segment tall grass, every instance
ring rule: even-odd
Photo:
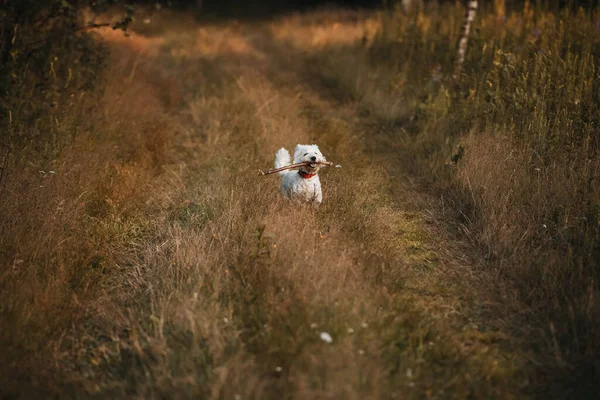
[[[36,120],[13,115],[6,125],[16,137],[0,199],[0,336],[2,393],[13,397],[210,398],[518,398],[529,394],[586,397],[596,388],[598,339],[597,269],[599,234],[598,218],[597,57],[595,13],[552,13],[529,7],[506,14],[500,2],[495,11],[482,11],[460,80],[451,82],[455,44],[463,15],[462,7],[430,5],[413,13],[344,13],[329,9],[265,22],[200,25],[189,19],[183,27],[177,14],[152,15],[132,38],[104,30],[99,38],[112,53],[93,90],[74,85],[55,105],[43,105]],[[326,203],[318,210],[293,207],[280,199],[277,179],[257,178],[254,171],[270,164],[277,148],[316,141],[326,156],[344,167],[322,172]],[[449,235],[440,220],[461,230]],[[441,201],[422,193],[423,182]],[[25,84],[20,102],[33,98]],[[47,131],[58,140],[34,139]],[[320,338],[323,331],[333,338],[330,344]],[[59,79],[50,81],[59,88],[67,83]]]
[[[39,368],[40,363],[51,364],[57,361],[49,357],[65,334],[65,327],[77,324],[90,310],[87,303],[98,295],[101,282],[114,273],[114,264],[128,263],[134,246],[148,234],[152,221],[142,220],[141,200],[150,189],[147,182],[165,162],[165,145],[169,140],[170,131],[165,129],[170,124],[150,88],[120,78],[120,70],[128,70],[128,61],[115,61],[114,65],[106,74],[110,77],[105,88],[91,94],[83,92],[74,93],[72,102],[55,104],[52,114],[44,113],[35,123],[15,113],[9,125],[22,140],[13,140],[7,172],[3,181],[0,251],[3,267],[0,282],[2,302],[2,331],[0,335],[5,363],[3,370],[5,388],[9,393],[29,387],[33,390],[55,390],[47,386],[39,387],[41,379],[51,379],[49,369]],[[127,95],[123,95],[121,84],[127,86]],[[45,136],[36,141],[36,134]]]
[[[515,349],[504,350],[505,336],[500,329],[479,327],[481,318],[472,307],[471,290],[457,284],[457,271],[468,273],[448,247],[434,244],[439,237],[425,211],[431,205],[403,179],[391,179],[383,168],[369,161],[369,133],[364,133],[353,108],[327,101],[304,80],[306,53],[290,51],[272,32],[288,36],[302,31],[305,18],[293,22],[205,26],[148,37],[101,33],[113,55],[96,91],[68,109],[59,108],[76,134],[57,154],[13,160],[1,202],[0,314],[1,388],[9,396],[145,398],[392,398],[448,397],[511,398],[527,383],[522,359]],[[326,155],[344,167],[322,172],[326,202],[320,210],[291,206],[280,198],[277,179],[256,177],[256,170],[272,163],[276,149],[317,141]],[[317,44],[345,37],[324,29],[308,42]],[[23,130],[32,129],[29,121],[14,120]],[[332,336],[331,344],[321,339],[321,332]],[[392,189],[405,197],[390,197]]]
[[[599,69],[600,30],[597,10],[565,9],[554,13],[526,2],[523,7],[507,9],[502,1],[493,3],[479,12],[462,74],[456,82],[450,78],[464,11],[462,6],[431,3],[409,13],[398,10],[381,14],[379,32],[350,47],[332,46],[315,55],[315,75],[342,97],[358,100],[358,105],[387,127],[391,143],[410,169],[417,170],[445,201],[447,209],[453,210],[459,229],[480,248],[490,270],[500,278],[496,291],[503,304],[497,310],[511,316],[514,332],[539,347],[536,356],[549,385],[572,395],[589,396],[598,378],[600,342],[599,311],[600,210]]]

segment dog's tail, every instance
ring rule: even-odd
[[[282,148],[277,151],[274,165],[275,169],[283,167],[291,164],[291,157],[289,153],[285,148]],[[289,172],[288,170],[279,172],[279,175],[283,175]]]

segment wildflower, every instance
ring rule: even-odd
[[[332,343],[333,340],[330,334],[326,332],[321,332],[320,335],[320,339],[325,342],[328,343]]]
[[[223,321],[226,325],[229,321],[228,318],[224,317],[226,318],[223,318]]]
[[[350,335],[351,334],[355,332],[354,331],[352,328],[348,328],[347,331]]]
[[[364,328],[367,328],[368,327],[368,323],[364,322],[360,325]]]
[[[281,366],[277,366],[275,369],[276,372],[280,372],[282,371],[282,367]]]
[[[411,368],[408,368],[406,372],[407,379],[408,378],[412,378],[413,375],[412,370]]]
[[[311,323],[310,326],[311,329],[315,329],[318,325],[315,323]]]
[[[364,350],[361,349],[358,351],[359,355],[364,355]]]

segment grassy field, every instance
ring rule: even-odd
[[[525,339],[536,351],[537,369],[554,395],[567,388],[567,396],[596,397],[600,346],[598,287],[598,261],[600,257],[600,186],[598,182],[600,167],[598,64],[600,36],[597,12],[581,9],[550,12],[526,2],[523,8],[508,10],[502,0],[486,6],[479,14],[463,74],[456,80],[450,79],[454,65],[453,48],[464,12],[462,7],[431,5],[409,13],[399,11],[382,15],[379,33],[365,44],[363,51],[329,48],[323,62],[314,72],[341,97],[355,99],[368,114],[375,115],[397,143],[391,147],[406,160],[406,169],[416,171],[441,198],[454,215],[458,230],[478,248],[487,268],[496,277],[488,290],[495,291],[502,304],[497,309],[511,326],[512,335]]]
[[[107,29],[96,37],[111,55],[92,89],[70,83],[72,60],[53,60],[54,83],[64,89],[49,107],[17,106],[4,126],[11,150],[4,156],[0,221],[0,395],[9,398],[180,398],[231,399],[594,398],[598,390],[600,331],[597,275],[599,252],[598,42],[597,13],[552,13],[528,7],[513,12],[498,3],[479,14],[462,77],[450,79],[463,10],[455,5],[433,6],[413,11],[361,12],[327,9],[262,21],[198,21],[188,14],[148,12],[136,20],[131,37]],[[257,171],[271,166],[277,148],[317,142],[326,157],[343,167],[322,171],[325,204],[317,210],[289,205],[279,197],[277,177],[258,177]],[[30,93],[25,85],[21,101],[28,104]]]

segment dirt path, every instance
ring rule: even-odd
[[[314,56],[309,49],[296,47],[286,32],[303,32],[302,17],[268,23],[209,26],[151,38],[135,36],[127,41],[107,36],[111,46],[126,47],[132,56],[131,77],[141,68],[149,72],[136,77],[157,90],[176,133],[169,149],[169,161],[154,181],[146,203],[158,205],[145,218],[153,221],[150,232],[135,250],[135,257],[108,279],[83,330],[76,330],[78,356],[59,361],[77,367],[71,385],[89,396],[195,397],[219,399],[266,398],[335,399],[396,398],[516,398],[526,384],[522,354],[486,311],[485,300],[470,288],[476,274],[466,247],[445,232],[439,204],[411,182],[391,148],[390,132],[351,103],[336,100],[315,78],[309,63]],[[344,166],[322,172],[325,202],[319,210],[292,207],[279,198],[277,177],[258,178],[255,171],[271,165],[277,148],[315,142],[329,159]],[[341,21],[344,40],[360,40],[366,20]],[[313,38],[326,37],[331,21],[325,21]]]

